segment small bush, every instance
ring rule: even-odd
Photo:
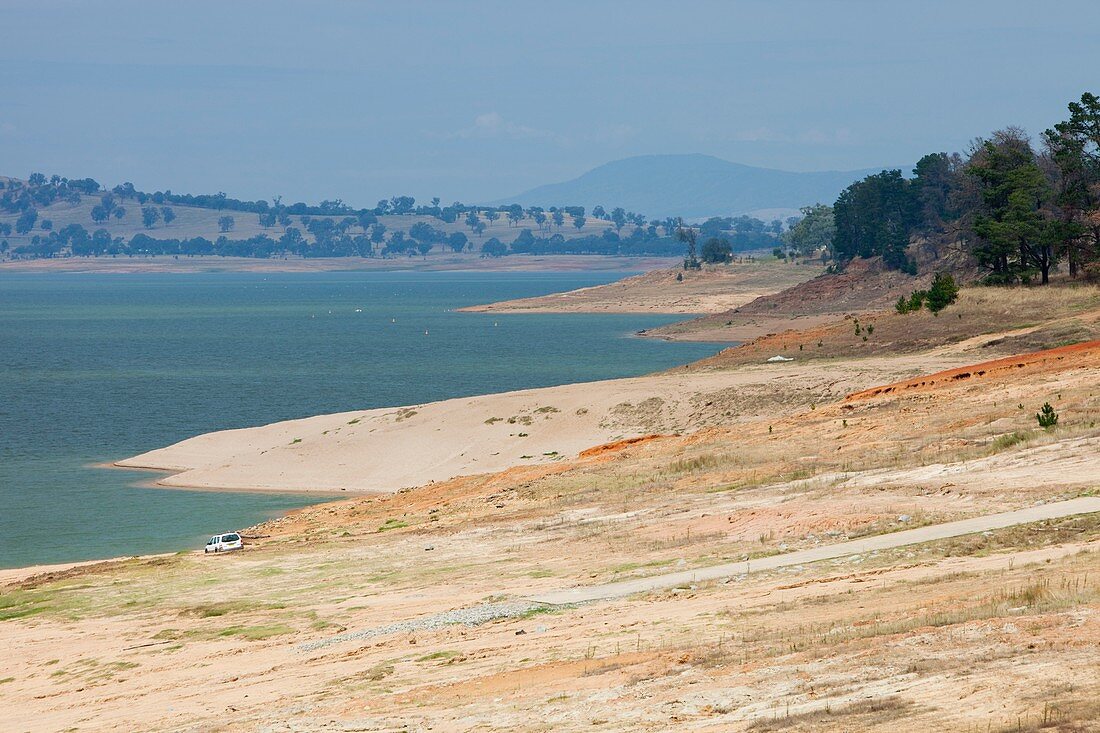
[[[931,287],[927,290],[917,290],[912,292],[908,299],[900,296],[895,305],[895,309],[899,315],[918,311],[926,305],[933,314],[937,314],[949,305],[957,300],[959,288],[953,277],[947,273],[938,273],[934,278]]]
[[[900,297],[894,307],[899,314],[903,314],[918,311],[923,307],[924,302],[928,295],[928,291],[924,290],[918,290],[912,292],[909,298]]]
[[[936,274],[930,288],[927,292],[927,304],[930,311],[937,313],[956,301],[959,292],[959,288],[951,274],[941,272]]]
[[[1045,429],[1049,429],[1057,425],[1058,421],[1058,414],[1049,403],[1045,403],[1040,412],[1036,414],[1036,418],[1040,427]]]

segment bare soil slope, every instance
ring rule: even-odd
[[[963,349],[976,348],[983,354],[1001,354],[1049,348],[1100,338],[1100,289],[1095,284],[1041,289],[970,287],[961,291],[957,302],[937,315],[925,310],[900,315],[892,309],[855,315],[824,316],[808,325],[801,318],[776,324],[776,332],[758,336],[737,347],[726,349],[715,356],[671,371],[720,369],[739,364],[757,363],[776,356],[802,361],[927,352],[940,346],[953,345]]]

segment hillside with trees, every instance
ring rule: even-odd
[[[898,169],[871,174],[844,189],[832,205],[818,204],[802,209],[802,218],[790,221],[781,234],[776,256],[829,263],[825,274],[727,311],[655,329],[653,336],[713,340],[738,340],[788,327],[792,318],[811,325],[825,319],[879,311],[895,312],[900,316],[926,307],[935,314],[943,304],[942,290],[952,298],[957,284],[1043,285],[1100,279],[1100,99],[1087,92],[1068,106],[1068,116],[1033,141],[1022,129],[1010,127],[976,140],[965,153],[933,152],[921,158],[908,178]]]
[[[802,210],[805,216],[782,234],[785,248],[803,257],[818,254],[833,261],[833,270],[844,271],[855,260],[879,259],[885,269],[915,275],[950,267],[969,269],[986,284],[1047,283],[1061,270],[1071,279],[1100,276],[1100,99],[1087,92],[1068,106],[1068,118],[1043,132],[1036,144],[1021,128],[1008,127],[976,140],[965,153],[931,153],[921,158],[908,179],[897,169],[871,174],[847,187],[831,207],[819,205]]]
[[[473,252],[488,257],[511,255],[594,254],[632,256],[681,256],[684,247],[677,237],[677,219],[653,219],[623,207],[541,206],[441,204],[438,198],[421,205],[411,196],[396,196],[368,208],[354,208],[338,199],[315,204],[239,200],[224,195],[179,195],[169,191],[145,193],[127,182],[109,189],[92,179],[72,179],[35,173],[24,180],[0,177],[0,259],[106,256],[225,256],[267,258],[312,257],[369,257],[392,258],[424,257],[443,252]],[[722,237],[729,252],[775,247],[785,223],[744,217],[711,218],[701,226],[709,234]]]

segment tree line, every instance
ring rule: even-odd
[[[221,237],[167,238],[136,234],[128,242],[101,227],[92,231],[77,223],[52,232],[52,221],[40,220],[34,202],[56,201],[63,190],[71,203],[73,195],[97,195],[98,201],[89,214],[94,225],[125,218],[129,200],[138,201],[142,225],[147,229],[172,226],[178,215],[166,202],[180,199],[167,193],[143,194],[127,184],[103,192],[92,178],[77,182],[75,190],[67,179],[33,174],[26,185],[10,182],[0,202],[17,209],[29,201],[14,226],[17,234],[26,235],[38,228],[28,242],[11,247],[6,240],[0,240],[0,253],[22,258],[37,257],[116,255],[211,255],[261,257],[288,256],[317,257],[365,256],[376,257],[425,256],[437,248],[459,252],[479,249],[489,257],[510,254],[605,254],[680,255],[676,238],[677,219],[647,220],[644,215],[621,208],[593,207],[591,216],[610,223],[599,234],[581,234],[590,221],[585,206],[523,207],[517,204],[495,207],[440,206],[437,198],[426,206],[416,206],[414,198],[403,196],[380,202],[377,207],[333,217],[335,211],[352,211],[339,202],[326,202],[312,210],[325,211],[325,215],[302,214],[276,200],[275,208],[263,209],[256,215],[262,228],[282,227],[281,236],[260,235],[232,240],[225,236],[234,230],[237,218],[225,213],[216,220]],[[767,224],[750,216],[710,218],[700,228],[716,240],[703,250],[705,260],[715,262],[727,260],[731,251],[771,246],[783,225],[777,220]],[[390,230],[379,219],[380,215],[430,215],[445,223],[461,222],[469,231],[445,231],[422,219],[405,230]],[[497,236],[483,241],[488,225],[502,219],[519,231],[510,243]],[[0,222],[0,236],[11,235],[12,226]]]
[[[803,210],[804,217],[783,235],[785,245],[799,254],[826,253],[841,267],[853,259],[880,256],[886,266],[916,274],[916,265],[906,252],[912,240],[919,237],[938,244],[958,244],[985,273],[987,284],[1048,283],[1055,268],[1065,262],[1070,276],[1100,276],[1100,98],[1085,92],[1078,101],[1068,104],[1068,118],[1043,132],[1036,146],[1024,130],[1012,126],[975,140],[965,154],[932,153],[921,158],[908,179],[895,169],[868,176],[845,189],[832,207],[820,205]]]
[[[79,204],[83,195],[101,197],[91,214],[93,222],[102,223],[112,218],[120,219],[126,216],[126,202],[137,203],[147,229],[164,218],[164,211],[168,204],[257,214],[262,227],[289,226],[291,216],[350,216],[368,225],[385,215],[434,217],[445,223],[455,223],[461,219],[474,230],[482,219],[491,223],[503,218],[516,227],[526,218],[534,219],[539,230],[565,226],[567,218],[578,229],[583,227],[585,206],[523,207],[517,204],[495,206],[469,205],[457,202],[444,207],[437,196],[427,204],[418,205],[412,196],[396,196],[378,201],[374,207],[355,209],[339,199],[322,201],[318,206],[301,202],[285,205],[278,195],[270,203],[266,200],[247,201],[229,197],[223,192],[212,194],[175,194],[169,190],[150,193],[138,190],[130,181],[105,190],[95,179],[68,179],[57,175],[47,178],[43,173],[32,173],[26,182],[14,180],[0,181],[0,209],[12,213],[23,213],[48,206],[58,201]],[[606,211],[602,205],[591,210],[593,218],[609,220],[617,232],[627,225],[646,226],[646,216],[618,207]]]

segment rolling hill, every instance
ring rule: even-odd
[[[793,209],[819,202],[830,204],[845,187],[877,169],[850,171],[793,172],[742,165],[702,154],[637,156],[604,164],[570,181],[540,186],[497,203],[549,206],[557,205],[620,206],[652,217],[679,216],[694,218],[732,215],[770,209]]]

